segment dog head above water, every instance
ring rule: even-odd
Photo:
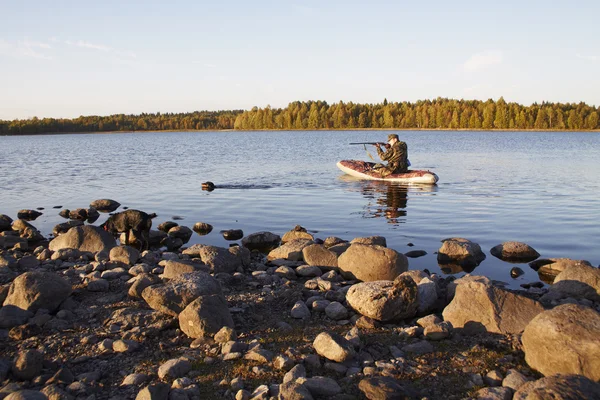
[[[203,183],[202,184],[202,190],[209,191],[211,191],[215,189],[215,186],[213,182],[208,181]]]

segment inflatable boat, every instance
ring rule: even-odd
[[[380,174],[373,169],[375,163],[368,162],[357,160],[342,160],[337,163],[338,168],[347,174],[361,179],[386,181],[402,183],[427,184],[435,184],[439,179],[435,173],[427,170],[409,170],[405,173],[388,175],[383,179]]]

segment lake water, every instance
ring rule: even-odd
[[[428,251],[427,256],[409,260],[410,268],[441,272],[435,254],[444,238],[459,236],[479,243],[488,257],[472,272],[507,282],[513,287],[539,278],[526,264],[519,266],[527,273],[518,279],[511,279],[509,272],[514,265],[499,260],[488,253],[492,247],[505,241],[522,241],[534,247],[543,258],[564,257],[589,260],[594,265],[600,264],[600,132],[467,132],[421,131],[398,132],[409,148],[409,157],[414,169],[431,169],[441,178],[436,186],[403,186],[349,178],[335,167],[339,159],[369,159],[363,147],[347,145],[357,141],[385,141],[388,131],[230,132],[171,132],[0,137],[0,212],[15,218],[19,209],[45,207],[44,214],[32,223],[48,237],[56,223],[65,222],[52,207],[85,208],[95,199],[111,198],[128,207],[158,213],[154,226],[175,216],[184,218],[178,223],[192,227],[195,222],[208,222],[216,228],[207,236],[194,235],[191,242],[228,246],[218,231],[226,229],[243,229],[245,234],[265,230],[282,235],[299,223],[320,238],[337,236],[348,240],[358,236],[382,235],[387,238],[388,247],[404,252],[417,249]],[[210,192],[201,191],[201,182],[210,181],[228,187]],[[96,224],[102,223],[107,217],[103,214]]]

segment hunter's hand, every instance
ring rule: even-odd
[[[386,143],[385,142],[384,146],[387,150],[388,149],[391,147],[390,144]]]
[[[381,144],[379,143],[373,143],[372,145],[377,148],[379,148]]]

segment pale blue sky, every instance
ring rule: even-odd
[[[182,0],[160,1],[66,1],[0,0],[0,119],[39,117],[65,117],[150,112],[185,112],[197,110],[246,109],[256,106],[284,107],[294,100],[351,101],[361,103],[378,103],[384,101],[411,101],[441,97],[488,100],[501,97],[527,105],[536,102],[580,102],[600,106],[600,1],[551,2],[534,0],[476,1],[312,1],[202,1]]]

